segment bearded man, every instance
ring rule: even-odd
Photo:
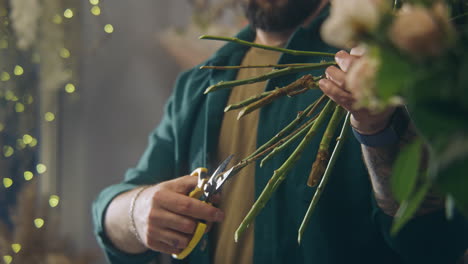
[[[456,215],[450,222],[445,219],[440,201],[429,196],[417,216],[396,236],[391,236],[389,232],[393,216],[398,206],[392,198],[389,186],[390,169],[396,153],[414,135],[404,110],[389,109],[378,115],[352,109],[353,96],[347,91],[343,81],[349,66],[357,57],[342,51],[335,56],[339,67],[327,68],[327,79],[320,82],[321,89],[335,101],[351,111],[353,125],[357,139],[351,137],[346,142],[327,187],[303,237],[301,245],[297,244],[297,231],[315,190],[306,184],[320,139],[316,138],[291,171],[286,179],[238,243],[234,243],[234,232],[273,173],[291,153],[291,148],[279,154],[261,169],[257,164],[245,168],[225,185],[218,204],[214,206],[186,196],[197,184],[197,177],[185,176],[198,167],[211,167],[233,154],[242,159],[272,137],[302,110],[321,95],[321,91],[311,91],[298,97],[282,99],[237,121],[235,111],[223,114],[223,108],[228,104],[240,101],[260,92],[284,86],[299,78],[299,73],[276,78],[266,83],[259,83],[204,95],[203,91],[211,85],[223,80],[242,79],[266,73],[269,69],[229,70],[201,70],[197,67],[180,75],[166,107],[166,112],[159,126],[151,134],[149,144],[138,165],[127,172],[125,180],[102,191],[93,208],[96,235],[111,263],[147,263],[161,253],[178,254],[188,245],[199,220],[214,224],[184,263],[249,264],[311,263],[326,264],[359,263],[454,263],[467,246],[466,222]],[[301,50],[337,52],[322,41],[318,33],[321,24],[328,14],[328,0],[246,0],[244,5],[250,25],[238,34],[238,38],[263,44]],[[321,58],[295,56],[228,43],[203,64],[213,66],[319,62]],[[393,139],[386,138],[388,128],[395,132],[395,127],[400,127]],[[368,166],[367,171],[362,155]]]

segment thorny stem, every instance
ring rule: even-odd
[[[329,57],[333,57],[336,55],[333,53],[315,52],[294,50],[264,45],[250,42],[239,39],[238,38],[230,37],[213,36],[209,35],[203,35],[199,37],[201,39],[216,40],[232,42],[239,44],[262,49],[276,51],[288,54],[295,55],[316,56]]]
[[[281,167],[276,170],[264,189],[238,228],[235,233],[235,241],[237,242],[239,238],[252,222],[257,215],[260,211],[266,204],[275,190],[277,189],[280,183],[284,180],[285,176],[294,165],[300,157],[302,153],[305,148],[310,142],[316,133],[318,129],[332,111],[335,104],[333,101],[329,100],[326,106],[322,110],[314,124],[310,129],[304,138],[287,160],[283,163]]]
[[[265,92],[264,92],[260,94],[250,97],[243,101],[233,104],[227,106],[224,110],[224,112],[226,112],[244,107],[261,99],[275,91],[273,90]]]
[[[312,166],[312,170],[310,174],[308,179],[307,184],[310,187],[316,186],[319,182],[325,171],[330,155],[329,150],[331,141],[342,119],[346,112],[342,107],[336,105],[334,112],[324,133],[317,152],[316,159]]]
[[[300,244],[302,240],[303,235],[308,224],[311,216],[319,200],[328,181],[337,159],[346,139],[350,124],[349,119],[350,115],[348,111],[345,119],[341,132],[338,138],[337,137],[337,142],[334,149],[329,162],[323,176],[321,181],[317,188],[301,225],[298,232],[298,243]]]
[[[201,66],[200,69],[211,69],[224,70],[237,69],[256,68],[281,68],[292,67],[307,66],[312,64],[310,63],[298,63],[294,64],[276,64],[256,65],[249,65],[229,66]]]
[[[308,131],[315,121],[315,118],[313,118],[302,125],[302,126],[286,137],[284,139],[281,144],[277,145],[267,156],[263,158],[260,164],[260,167],[264,167],[262,166],[275,155],[280,152],[286,147],[296,140],[298,138],[302,136]]]
[[[294,73],[319,69],[325,68],[337,64],[334,62],[325,62],[321,63],[317,63],[308,65],[310,66],[289,67],[277,70],[273,70],[269,73],[251,78],[239,80],[227,81],[222,81],[217,84],[211,86],[206,89],[204,93],[206,94],[213,91],[230,88],[246,84],[250,84],[263,81],[284,75]],[[315,77],[318,79],[323,77]]]
[[[253,153],[246,158],[245,159],[247,160],[258,154],[274,144],[278,141],[298,125],[305,117],[310,115],[312,112],[312,110],[317,108],[317,105],[321,104],[323,98],[327,98],[323,94],[321,98],[320,98],[312,104],[310,105],[305,109],[297,114],[296,118],[289,124],[285,127],[272,138],[267,142],[261,146]]]
[[[251,104],[247,106],[242,110],[238,113],[238,119],[239,119],[248,114],[272,102],[277,99],[286,95],[290,96],[294,91],[300,91],[304,92],[317,86],[313,76],[309,74],[307,74],[290,84],[284,87],[275,89],[273,92]]]

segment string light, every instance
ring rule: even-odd
[[[65,85],[65,90],[67,93],[71,93],[75,92],[76,88],[74,84],[70,83],[69,83]]]
[[[6,39],[2,39],[1,41],[0,39],[0,49],[7,49],[8,47],[8,41]]]
[[[14,150],[11,146],[7,145],[6,144],[3,148],[3,153],[6,158],[10,157],[14,154]]]
[[[17,149],[21,150],[25,148],[26,146],[26,145],[22,139],[17,139],[16,143]]]
[[[101,10],[100,7],[95,5],[95,7],[94,5],[91,9],[91,13],[96,16],[99,16],[101,14]]]
[[[47,168],[44,164],[37,164],[36,169],[39,174],[42,174],[46,172]]]
[[[99,0],[89,0],[90,4],[94,5],[98,5],[99,4]]]
[[[3,256],[3,261],[4,259],[5,264],[10,264],[12,261],[13,260],[12,256],[8,255],[4,255],[6,256]]]
[[[0,124],[0,131],[1,133],[4,129],[4,126],[1,122]]]
[[[33,96],[30,95],[26,96],[26,97],[24,101],[26,104],[31,104],[35,101],[34,100]]]
[[[0,80],[5,82],[9,80],[10,80],[10,74],[7,72],[2,72],[0,75]]]
[[[60,51],[60,56],[65,59],[69,58],[70,56],[71,55],[69,50],[65,48],[62,48]]]
[[[10,178],[3,178],[3,184],[5,188],[9,188],[10,187],[13,185],[13,180]]]
[[[5,99],[8,101],[13,100],[13,99],[15,96],[13,92],[9,90],[7,91],[6,91],[5,95]]]
[[[30,144],[32,142],[33,138],[31,135],[27,134],[26,133],[23,137],[23,142],[26,144]]]
[[[110,24],[106,24],[104,27],[104,31],[109,34],[113,33],[114,31],[114,29],[112,25]]]
[[[71,19],[74,15],[74,14],[72,10],[68,8],[68,9],[65,10],[63,16],[66,18]]]
[[[19,65],[16,65],[14,69],[14,74],[17,76],[19,76],[23,74],[24,73],[24,69]]]
[[[51,122],[55,120],[55,114],[54,114],[51,112],[46,112],[44,116],[44,117],[47,122]]]
[[[15,104],[15,111],[19,113],[24,112],[25,109],[24,104],[18,102],[18,103]]]
[[[33,176],[34,176],[32,172],[30,171],[25,171],[24,174],[24,178],[27,182],[28,181],[32,180]]]
[[[18,253],[21,249],[22,248],[20,244],[16,243],[15,243],[11,245],[11,247],[14,253]]]
[[[55,195],[51,195],[49,199],[49,203],[50,207],[54,208],[54,207],[58,206],[60,200],[59,196]]]
[[[37,144],[37,139],[33,138],[32,142],[28,145],[31,147],[35,147]]]
[[[63,21],[62,16],[61,16],[57,14],[53,16],[52,21],[54,24],[61,24]]]
[[[37,226],[35,227],[39,229],[43,227],[44,225],[44,220],[41,218],[38,218],[34,219],[34,225]]]

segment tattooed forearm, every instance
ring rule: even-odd
[[[417,137],[416,131],[413,125],[410,125],[405,134],[400,141],[399,144],[380,147],[371,147],[362,145],[362,149],[364,160],[368,169],[375,197],[378,205],[385,213],[393,217],[399,208],[398,202],[393,198],[390,181],[393,165],[397,157],[400,150],[407,144]],[[424,214],[439,209],[443,206],[443,201],[434,194],[429,194],[421,206],[417,214]],[[423,160],[421,166],[426,167],[427,165],[427,155],[423,155]]]

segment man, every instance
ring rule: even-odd
[[[370,173],[370,180],[362,161],[359,143],[351,137],[346,143],[328,186],[312,218],[301,245],[296,242],[297,230],[314,192],[306,183],[320,138],[316,138],[255,221],[237,244],[233,240],[234,231],[276,168],[286,159],[291,149],[280,154],[262,168],[250,166],[234,177],[223,190],[218,208],[188,197],[187,193],[196,186],[196,177],[184,176],[197,167],[215,165],[230,153],[242,158],[273,136],[299,112],[321,95],[318,90],[293,98],[285,98],[238,121],[234,120],[237,113],[222,114],[225,105],[262,91],[284,86],[298,78],[297,74],[273,79],[265,85],[244,87],[202,95],[205,88],[222,80],[240,79],[259,74],[263,71],[242,70],[238,71],[202,70],[195,68],[181,75],[166,107],[166,112],[162,122],[151,135],[149,145],[136,168],[129,170],[123,182],[105,189],[96,201],[93,210],[98,239],[112,263],[146,263],[159,253],[179,253],[187,245],[195,229],[197,219],[215,223],[186,261],[190,263],[318,263],[322,264],[347,263],[453,263],[466,247],[466,224],[459,216],[450,222],[446,220],[439,204],[426,203],[419,216],[411,222],[395,237],[390,236],[389,229],[397,204],[392,200],[388,181],[391,165],[399,146],[412,135],[410,129],[403,129],[400,141],[384,147],[362,147]],[[284,46],[291,49],[336,52],[320,40],[319,28],[328,12],[327,0],[250,0],[244,5],[251,26],[238,34],[239,38],[267,45]],[[286,55],[280,55],[274,52],[248,48],[229,42],[203,65],[275,64],[279,63],[318,62],[321,58]],[[327,68],[328,79],[320,82],[321,89],[335,101],[351,111],[353,98],[344,85],[344,77],[349,66],[358,57],[340,51],[335,57],[341,69],[334,67]],[[405,119],[390,109],[381,114],[372,116],[367,111],[353,112],[352,125],[358,134],[376,137],[397,119]]]

